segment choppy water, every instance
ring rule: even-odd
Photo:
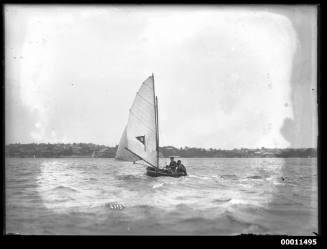
[[[255,158],[238,158],[182,159],[188,170],[188,176],[179,178],[164,177],[154,178],[146,176],[144,167],[111,159],[89,158],[17,159],[9,157],[6,161],[6,232],[25,234],[84,234],[96,235],[119,234],[167,234],[232,235],[244,233],[304,235],[311,235],[318,230],[317,205],[317,158]],[[160,163],[165,164],[164,158]]]

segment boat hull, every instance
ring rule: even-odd
[[[152,167],[148,167],[146,170],[146,174],[149,176],[154,177],[158,177],[162,176],[169,177],[173,177],[177,178],[182,176],[186,176],[187,174],[183,172],[175,173],[169,172],[165,170],[160,169],[156,169]]]

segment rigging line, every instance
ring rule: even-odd
[[[144,124],[143,120],[142,120],[131,110],[130,109],[130,113],[140,121],[141,121],[143,125],[151,131],[154,132],[154,130],[148,126]]]

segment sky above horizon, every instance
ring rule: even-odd
[[[160,145],[185,146],[211,148],[304,147],[316,147],[317,140],[316,53],[316,9],[312,6],[288,6],[237,7],[219,6],[214,7],[156,6],[79,6],[5,5],[5,113],[6,143],[55,142],[72,143],[87,142],[112,146],[118,144],[128,117],[128,111],[142,82],[153,73],[155,78],[156,94],[159,100],[159,115]]]

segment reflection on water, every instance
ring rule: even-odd
[[[153,178],[146,176],[144,167],[111,159],[89,158],[61,159],[6,159],[6,206],[7,232],[17,232],[29,234],[200,234],[216,234],[220,235],[245,233],[298,234],[312,235],[312,232],[317,232],[317,188],[316,159],[303,158],[299,159],[261,158],[240,158],[182,159],[189,173],[187,177],[174,178],[166,177]],[[165,159],[160,162],[164,165]]]

